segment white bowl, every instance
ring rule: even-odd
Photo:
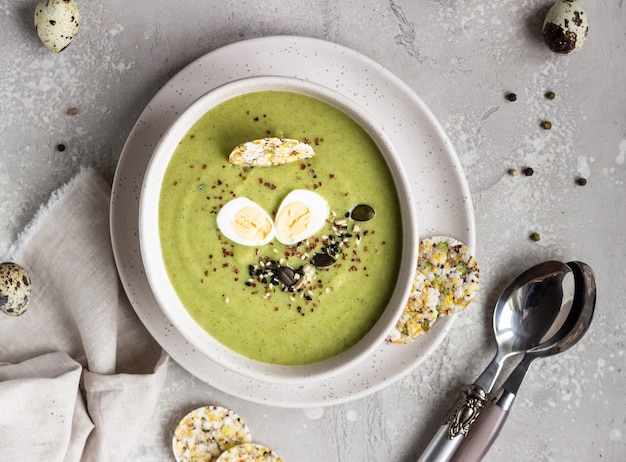
[[[202,96],[188,107],[166,131],[155,149],[146,171],[141,193],[139,215],[139,233],[141,253],[148,281],[161,309],[175,328],[182,334],[191,346],[224,367],[239,374],[272,383],[302,383],[314,380],[320,380],[341,372],[367,357],[380,346],[399,318],[409,294],[416,264],[419,239],[414,203],[407,180],[394,149],[381,129],[369,114],[352,101],[336,92],[320,85],[294,78],[278,76],[265,76],[242,79],[221,86]],[[308,365],[296,366],[283,366],[253,360],[233,351],[216,340],[194,321],[178,297],[168,277],[162,256],[158,222],[159,198],[165,171],[179,142],[195,123],[200,118],[213,107],[234,97],[253,92],[270,90],[295,92],[319,99],[341,110],[359,124],[375,142],[385,159],[395,182],[402,217],[402,254],[397,283],[386,309],[372,328],[361,340],[345,351],[329,359]]]

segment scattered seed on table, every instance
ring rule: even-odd
[[[56,149],[60,152],[61,152],[65,151],[66,147],[65,145],[61,143],[56,146]]]
[[[552,125],[550,121],[544,121],[541,123],[541,127],[546,130],[550,130],[552,127]]]
[[[518,176],[519,172],[517,169],[513,168],[512,168],[508,170],[508,174],[511,176]]]
[[[576,183],[581,186],[585,186],[587,183],[587,179],[583,177],[581,177],[576,180]]]
[[[523,169],[523,174],[526,176],[532,176],[534,174],[534,170],[532,168],[528,167],[527,167]]]
[[[539,233],[535,232],[533,232],[530,236],[531,240],[535,241],[536,242],[540,240],[541,238]]]
[[[556,94],[552,91],[547,91],[549,92],[545,93],[545,97],[550,100],[556,99],[555,98]]]
[[[78,109],[76,107],[72,107],[68,109],[67,112],[68,115],[73,116],[78,114]]]
[[[516,101],[517,97],[518,96],[514,93],[508,93],[506,96],[507,99],[512,102]]]

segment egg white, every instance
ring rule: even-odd
[[[305,190],[294,190],[287,195],[283,200],[277,212],[275,221],[276,235],[277,240],[282,243],[288,245],[292,245],[311,236],[321,229],[327,219],[329,212],[329,208],[326,200],[321,196],[313,191]],[[310,214],[308,222],[302,231],[295,234],[289,233],[281,233],[281,229],[286,222],[294,219],[283,214],[290,205],[296,203],[300,203],[305,205]]]
[[[230,240],[242,245],[251,246],[261,246],[270,242],[275,236],[275,227],[272,219],[266,211],[253,201],[245,197],[238,197],[228,202],[222,207],[217,216],[217,225],[222,234]],[[234,223],[239,213],[248,207],[254,210],[262,221],[266,221],[270,225],[270,229],[266,235],[257,236],[256,238],[250,239],[240,234],[235,228]],[[254,219],[249,225],[257,227],[262,223],[253,223]]]

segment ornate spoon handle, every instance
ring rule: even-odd
[[[417,462],[446,462],[450,460],[480,414],[487,401],[487,396],[483,388],[475,384],[467,386],[448,415],[446,420],[439,429]]]

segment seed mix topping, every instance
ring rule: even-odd
[[[364,234],[359,223],[354,222],[350,216],[350,212],[346,213],[345,217],[338,218],[334,211],[330,224],[330,232],[319,237],[313,237],[297,243],[289,248],[283,257],[275,260],[264,256],[259,258],[258,262],[248,266],[248,277],[245,281],[245,285],[249,287],[262,287],[264,298],[270,298],[275,291],[290,293],[290,298],[294,300],[299,297],[311,302],[314,294],[313,287],[320,289],[318,281],[314,280],[314,276],[318,270],[330,270],[336,262],[342,260],[346,250],[350,250],[358,258],[360,244]],[[302,262],[298,266],[294,265],[293,261]],[[369,219],[374,217],[373,209]]]

